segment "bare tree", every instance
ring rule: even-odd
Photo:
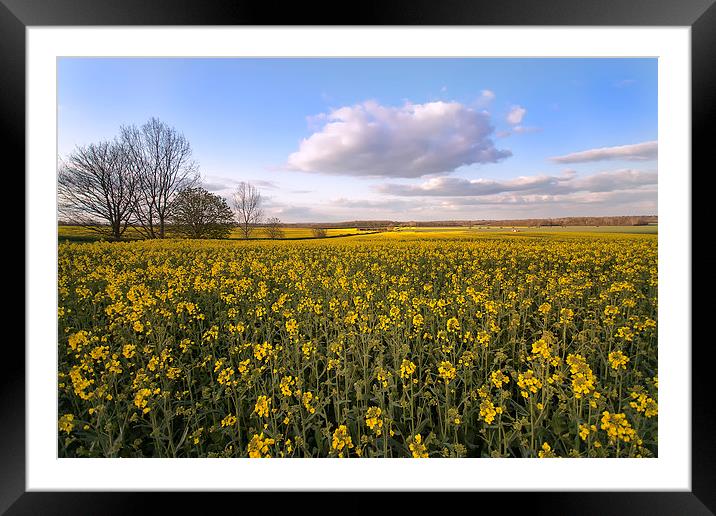
[[[146,238],[164,238],[166,233],[166,225],[170,215],[172,205],[181,190],[195,186],[199,180],[197,164],[191,159],[192,151],[187,139],[175,129],[155,118],[151,119],[139,128],[135,126],[121,126],[121,139],[127,152],[133,175],[137,178],[133,208],[134,221]]]
[[[244,238],[248,239],[255,226],[260,222],[263,217],[262,202],[262,197],[258,189],[250,183],[242,181],[237,187],[233,194],[233,203],[238,219],[238,224]]]
[[[71,223],[81,225],[113,239],[119,240],[131,222],[134,198],[136,190],[136,178],[129,169],[126,152],[122,144],[116,141],[105,141],[76,148],[61,165],[58,174],[58,206],[60,217]]]
[[[278,217],[272,217],[267,219],[266,224],[266,231],[269,238],[274,239],[280,239],[284,237],[283,225]]]
[[[327,230],[323,228],[318,227],[314,227],[313,229],[312,227],[312,233],[315,239],[316,238],[325,238],[327,235]]]

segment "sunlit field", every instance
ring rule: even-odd
[[[58,398],[59,456],[64,457],[649,457],[657,456],[657,228],[647,226],[610,231],[604,228],[402,228],[396,231],[342,238],[273,241],[236,239],[207,241],[60,242],[58,249]],[[286,229],[286,237],[311,236],[310,229]],[[347,235],[359,230],[331,230]]]
[[[98,232],[91,229],[79,226],[72,226],[62,225],[58,227],[58,237],[60,241],[74,241],[78,242],[85,241],[89,242],[103,239]],[[282,229],[283,234],[282,239],[305,239],[314,237],[313,230],[308,227],[300,227],[296,228],[290,227]],[[342,228],[338,229],[326,229],[326,237],[346,236],[364,233],[369,233],[369,231],[362,231],[356,228]],[[122,238],[126,240],[137,240],[142,239],[142,235],[137,229],[130,227]],[[256,228],[250,235],[250,239],[268,239],[269,237],[264,228]],[[240,229],[234,228],[229,235],[228,239],[243,239]],[[176,237],[170,227],[167,231],[167,238]]]
[[[555,233],[564,234],[575,233],[582,235],[586,233],[616,233],[657,234],[657,225],[647,225],[643,226],[561,226],[523,227],[501,226],[445,227],[398,227],[386,234],[389,238],[393,238],[397,232],[403,236],[416,235],[422,238],[446,238],[479,236],[487,233],[532,234]],[[79,226],[59,225],[58,230],[58,237],[60,241],[90,242],[103,239],[96,231]],[[304,239],[315,238],[312,228],[306,227],[291,227],[282,229],[284,239]],[[354,228],[330,228],[326,230],[326,237],[337,237],[357,235],[374,234],[376,231]],[[143,238],[140,232],[130,226],[123,237],[126,240],[138,240]],[[270,239],[266,229],[258,228],[251,232],[250,239]],[[243,239],[240,229],[236,228],[230,232],[229,239]],[[174,236],[170,228],[167,233],[170,239]]]

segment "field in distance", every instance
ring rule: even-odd
[[[80,226],[58,225],[58,237],[60,240],[75,241],[94,241],[102,239],[97,233],[91,229]],[[283,228],[284,239],[303,239],[314,238],[312,228],[306,227],[290,227],[288,228]],[[363,233],[371,233],[368,231],[364,231],[353,228],[340,228],[336,229],[326,229],[326,237],[348,236]],[[128,228],[122,240],[137,240],[142,239],[142,235],[134,228]],[[257,228],[252,233],[250,238],[255,239],[268,239],[268,236],[264,228]],[[243,239],[241,232],[237,227],[230,234],[229,239]],[[167,238],[179,238],[175,235],[173,235],[170,228],[167,232]]]
[[[326,229],[326,236],[332,238],[350,236],[367,235],[394,238],[400,235],[405,237],[414,236],[426,238],[457,237],[467,237],[484,235],[488,233],[493,233],[513,235],[570,234],[620,233],[633,234],[658,234],[658,226],[654,224],[637,226],[544,226],[538,227],[498,226],[448,227],[400,227],[380,232],[355,228],[332,228]],[[64,241],[88,242],[100,240],[99,235],[93,230],[79,226],[58,225],[58,239]],[[283,227],[284,239],[310,239],[315,238],[312,227]],[[251,239],[269,239],[265,228],[257,228],[251,235]],[[130,240],[137,240],[142,238],[141,234],[133,228],[129,228],[123,239]],[[232,231],[229,239],[242,239],[241,231],[237,228]],[[173,238],[172,231],[168,230],[168,238]]]

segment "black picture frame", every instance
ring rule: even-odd
[[[450,0],[438,2],[427,0],[336,2],[332,4],[288,2],[282,3],[230,0],[0,0],[0,122],[4,127],[3,147],[7,172],[25,170],[25,29],[30,26],[195,25],[418,25],[687,26],[691,28],[692,114],[692,168],[701,183],[713,167],[716,146],[710,141],[709,126],[716,113],[716,0],[503,0],[499,2],[479,0]],[[692,489],[688,492],[573,492],[471,493],[476,510],[488,501],[507,509],[556,514],[716,514],[716,441],[712,435],[715,421],[710,382],[709,340],[668,343],[692,349],[692,439],[691,443]],[[186,494],[30,492],[25,491],[25,354],[17,344],[6,340],[0,395],[0,511],[10,515],[31,514],[124,514],[148,509],[147,499],[159,499],[165,509],[188,507]],[[354,511],[369,502],[370,494],[353,492],[322,496],[320,509],[346,507]],[[711,303],[698,304],[693,298],[692,321],[708,320]],[[291,505],[303,503],[304,496],[294,492],[290,498],[271,495],[269,503]],[[706,203],[695,203],[692,196],[692,222],[707,220]],[[401,505],[406,512],[422,503],[422,496],[402,497]],[[708,280],[714,274],[692,261],[692,275]],[[209,495],[212,506],[246,495]],[[17,356],[7,355],[13,345]],[[689,171],[668,171],[688,176]],[[272,505],[271,513],[283,508]]]

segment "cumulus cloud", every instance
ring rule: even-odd
[[[522,176],[512,180],[502,181],[483,179],[467,180],[469,179],[444,176],[433,178],[419,185],[394,184],[379,185],[378,190],[384,193],[403,196],[481,196],[513,191],[522,191],[537,188],[543,188],[560,181],[565,181],[569,176],[565,175],[564,177],[542,176]]]
[[[565,164],[574,163],[610,160],[644,161],[657,159],[658,153],[658,145],[657,141],[648,141],[643,143],[610,147],[597,148],[549,158],[552,162]]]
[[[468,179],[443,176],[429,179],[421,184],[414,185],[389,183],[377,187],[379,192],[399,196],[481,197],[512,192],[527,195],[560,195],[581,192],[606,192],[636,188],[657,183],[657,173],[653,171],[644,171],[629,169],[606,171],[583,177],[577,176],[576,172],[569,170],[558,176],[550,175],[522,176],[510,180],[502,181],[487,179]]]
[[[460,103],[439,101],[420,104],[407,103],[401,107],[382,106],[372,100],[360,104],[336,109],[325,115],[325,123],[321,129],[302,141],[298,151],[291,154],[286,162],[289,169],[339,175],[397,177],[414,178],[432,174],[449,173],[461,166],[479,163],[494,163],[511,156],[511,151],[496,149],[491,137],[494,130],[488,113],[472,109]]]
[[[512,125],[517,125],[521,123],[527,111],[526,109],[518,105],[516,105],[511,108],[506,117],[507,121]]]

